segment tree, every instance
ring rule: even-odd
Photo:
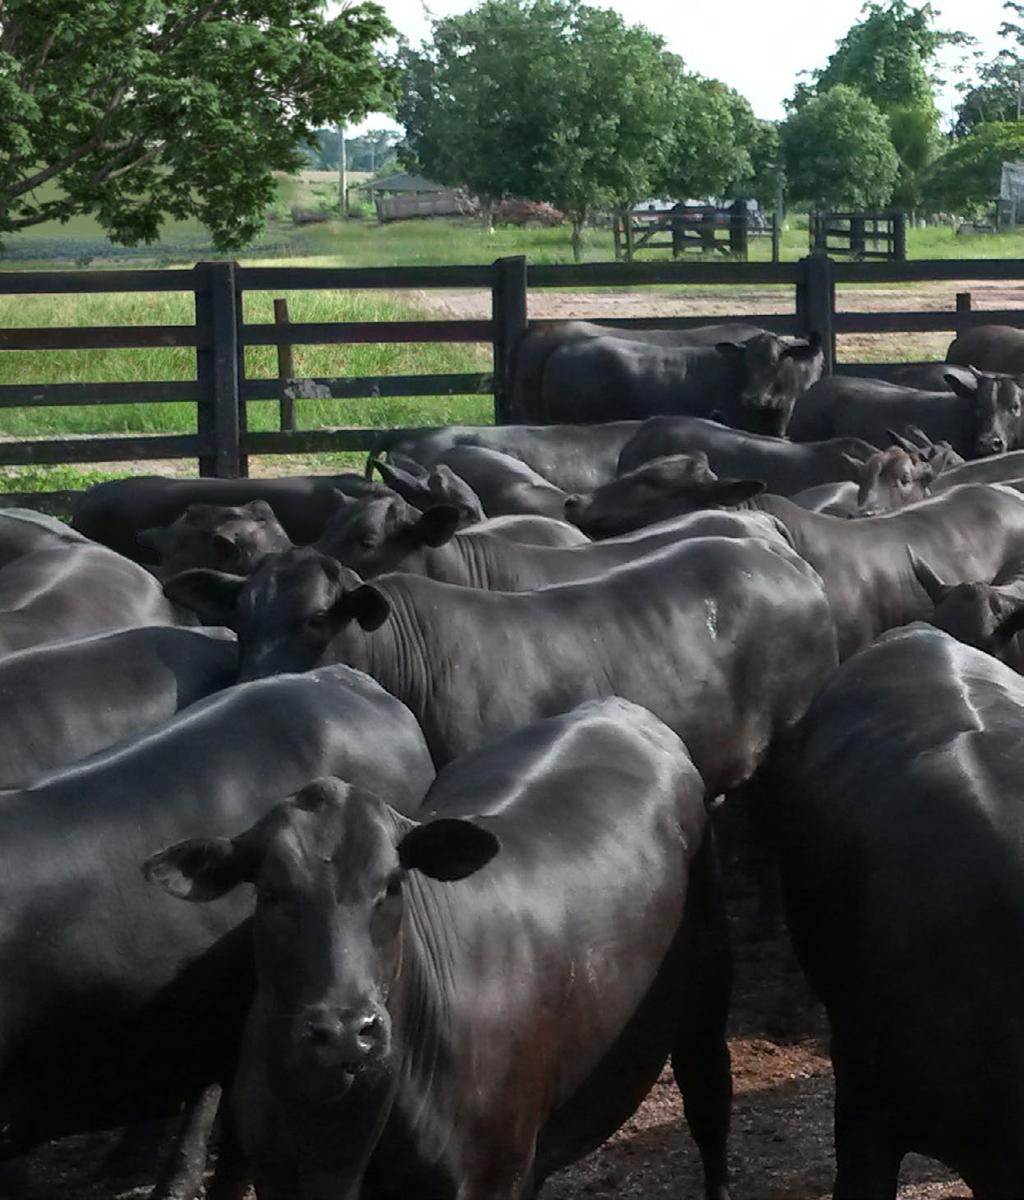
[[[760,126],[748,102],[734,90],[717,81],[686,75],[680,69],[674,115],[669,127],[669,140],[664,169],[655,180],[655,191],[681,199],[725,194],[741,181],[752,179],[754,168],[751,151],[761,134]]]
[[[794,199],[833,208],[848,206],[855,208],[882,206],[887,202],[897,181],[900,164],[891,140],[888,121],[875,105],[853,88],[843,84],[837,84],[822,95],[807,100],[782,126],[782,147],[788,184]]]
[[[466,14],[435,21],[429,46],[404,53],[403,95],[398,115],[407,132],[402,157],[414,157],[426,173],[444,183],[465,186],[488,204],[506,195],[551,202],[572,220],[574,253],[582,255],[582,229],[594,210],[629,205],[670,184],[682,194],[702,194],[723,187],[736,172],[750,171],[749,155],[734,151],[729,123],[742,124],[737,114],[745,102],[724,87],[687,75],[680,59],[666,52],[662,39],[640,26],[628,26],[616,12],[585,6],[576,0],[488,0]]]
[[[327,19],[318,0],[105,0],[0,0],[0,234],[85,212],[94,214],[112,240],[126,244],[157,241],[164,219],[196,217],[209,229],[218,248],[234,248],[252,239],[262,227],[266,207],[276,197],[272,171],[297,169],[317,126],[359,118],[394,101],[397,77],[376,46],[393,31],[380,5],[368,1],[344,7],[335,19]]]
[[[956,137],[965,137],[987,122],[1002,122],[1020,119],[1024,114],[1024,64],[1012,53],[1004,50],[979,68],[978,76],[972,84],[962,87],[963,98],[959,104],[953,132]]]
[[[929,205],[937,211],[971,214],[983,207],[990,207],[994,196],[999,192],[1002,162],[1024,159],[1024,121],[1004,122],[988,122],[980,126],[971,134],[953,143],[932,165],[925,182],[925,198]]]
[[[821,96],[838,85],[851,86],[872,102],[889,119],[891,140],[899,159],[900,173],[891,198],[900,207],[911,211],[919,205],[923,175],[939,148],[939,112],[935,103],[935,82],[930,68],[938,51],[945,45],[963,45],[971,40],[962,33],[934,28],[935,12],[928,3],[915,8],[904,0],[872,1],[864,6],[862,19],[854,24],[838,44],[825,67],[815,75],[813,87],[799,86],[793,105],[798,108],[815,94]]]

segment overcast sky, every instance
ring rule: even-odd
[[[759,117],[773,119],[783,117],[783,100],[791,94],[800,72],[820,67],[861,11],[863,0],[699,0],[695,3],[676,0],[588,0],[598,6],[615,8],[631,23],[642,23],[664,37],[669,48],[680,55],[691,70],[722,80],[746,95]],[[932,0],[943,27],[960,29],[974,36],[989,57],[1000,48],[997,30],[1003,18],[1002,0]],[[382,0],[395,27],[416,44],[428,35],[431,15],[446,16],[473,8],[475,0]],[[948,113],[956,102],[956,93],[949,88],[940,105]],[[377,116],[352,130],[393,123]]]

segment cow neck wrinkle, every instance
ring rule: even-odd
[[[424,717],[431,678],[430,662],[425,634],[415,603],[410,600],[410,590],[424,583],[429,587],[438,585],[422,576],[394,574],[381,577],[373,582],[387,598],[391,606],[391,613],[380,628],[365,635],[369,658],[369,674],[405,703],[420,721]]]

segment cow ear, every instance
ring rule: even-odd
[[[431,878],[447,882],[461,880],[481,869],[499,852],[500,844],[494,834],[471,821],[443,818],[415,826],[403,837],[398,846],[399,863],[405,870],[417,870]]]
[[[782,353],[786,356],[796,359],[815,359],[822,351],[822,341],[820,333],[815,331],[810,334],[804,343],[787,346]]]
[[[257,498],[246,503],[243,507],[254,517],[258,519],[272,519],[276,520],[276,515],[270,504],[265,499]],[[336,491],[339,489],[331,489]]]
[[[953,374],[945,374],[944,379],[948,387],[957,395],[965,399],[972,399],[976,398],[978,389],[978,380],[976,376],[972,382],[968,382]]]
[[[1001,645],[1017,634],[1024,631],[1024,605],[1018,601],[1018,607],[1011,611],[996,627],[992,635],[993,644],[997,646]]]
[[[721,342],[716,344],[715,348],[717,352],[725,357],[736,360],[740,359],[744,356],[746,347],[743,344],[734,342]]]
[[[143,865],[143,872],[147,881],[158,885],[174,897],[196,902],[203,902],[220,898],[242,882],[252,881],[250,856],[244,854],[234,842],[226,838],[211,839],[194,839],[178,843],[150,857]]]
[[[914,574],[917,579],[935,606],[941,603],[951,591],[950,585],[943,583],[928,563],[917,555],[911,547],[907,546],[907,551]]]
[[[390,602],[378,589],[369,584],[364,584],[356,588],[345,591],[333,607],[332,612],[337,616],[346,620],[355,619],[365,631],[372,632],[384,624],[391,612]]]
[[[719,507],[734,507],[764,492],[766,487],[765,482],[750,480],[716,480],[701,484],[696,487],[696,494],[702,500]]]
[[[863,460],[845,452],[841,452],[841,457],[851,469],[853,473],[851,477],[854,481],[859,481],[863,474],[866,464],[869,459]]]
[[[171,601],[193,610],[202,618],[204,625],[223,625],[234,629],[238,598],[246,582],[245,577],[206,569],[193,569],[174,576],[163,584],[164,593]]]
[[[893,445],[910,454],[917,453],[919,448],[905,437],[894,430],[887,428],[886,433]]]
[[[427,509],[409,532],[417,543],[435,548],[439,547],[449,542],[459,527],[461,516],[459,509],[452,504],[440,504]]]

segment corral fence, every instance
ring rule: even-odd
[[[836,311],[836,285],[975,280],[1022,280],[1024,264],[1016,260],[949,260],[906,263],[838,262],[818,253],[796,263],[770,264],[667,262],[528,266],[525,257],[507,258],[482,266],[364,268],[243,267],[231,262],[202,263],[189,270],[40,272],[0,272],[0,295],[190,292],[194,295],[195,322],[180,325],[0,329],[0,382],[5,356],[23,351],[179,347],[195,351],[195,376],[185,381],[27,384],[0,383],[0,409],[174,402],[196,406],[195,433],[0,440],[0,467],[196,458],[201,475],[235,478],[247,474],[249,456],[367,451],[382,434],[376,428],[296,429],[296,407],[305,399],[492,394],[496,421],[510,420],[509,369],[513,348],[527,328],[543,328],[553,322],[527,320],[530,290],[702,285],[777,286],[795,289],[795,312],[598,320],[627,328],[685,329],[717,321],[753,323],[787,336],[818,332],[823,339],[828,369],[867,375],[883,371],[881,364],[837,364],[837,334],[949,332],[991,322],[1024,327],[1024,310],[974,310],[965,292],[948,311]],[[490,319],[289,323],[283,305],[278,305],[274,323],[245,322],[242,303],[246,294],[312,290],[434,289],[490,290]],[[490,344],[494,369],[485,373],[294,379],[289,357],[292,345],[374,343],[458,343]],[[279,352],[277,376],[253,378],[246,376],[245,351],[248,346],[276,346]],[[278,401],[281,427],[275,431],[249,431],[245,416],[248,403]],[[0,497],[2,504],[67,505],[68,493],[8,493]]]
[[[706,255],[723,254],[739,261],[747,261],[750,239],[769,236],[772,240],[772,263],[780,262],[781,226],[776,213],[768,218],[752,213],[742,200],[727,207],[678,204],[670,209],[636,208],[617,210],[613,215],[612,230],[616,259],[632,263],[640,251],[669,249],[674,260],[691,253]]]
[[[833,257],[850,257],[862,260],[877,260],[902,263],[906,261],[906,214],[901,212],[876,213],[860,212],[814,212],[809,215],[809,248],[812,253],[823,253]]]

